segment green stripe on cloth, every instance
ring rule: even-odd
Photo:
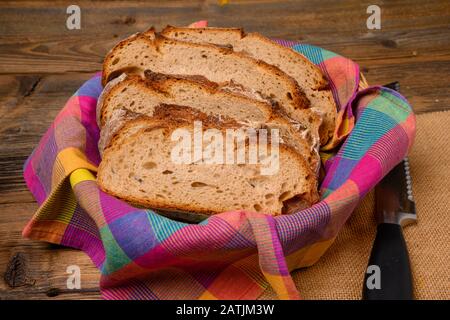
[[[105,261],[102,267],[102,275],[108,275],[120,269],[131,262],[131,261],[118,244],[115,239],[107,225],[100,229],[100,233],[104,246],[107,259]]]

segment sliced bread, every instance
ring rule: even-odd
[[[212,27],[202,28],[193,28],[168,26],[162,30],[160,34],[168,38],[172,39],[197,43],[209,43],[232,49],[237,52],[243,52],[255,58],[276,66],[296,79],[300,86],[317,90],[327,88],[327,81],[320,69],[303,55],[291,49],[281,45],[258,33],[245,33],[243,29],[237,28],[216,28]]]
[[[318,169],[320,162],[318,151],[319,146],[318,139],[318,128],[321,122],[316,115],[310,111],[310,117],[301,123],[291,121],[283,115],[273,111],[270,105],[265,102],[252,99],[244,95],[224,90],[218,85],[204,79],[179,77],[158,74],[151,72],[145,72],[146,78],[134,75],[123,75],[110,82],[102,94],[97,107],[98,120],[101,131],[99,149],[101,154],[115,133],[128,121],[140,115],[153,116],[156,108],[163,104],[169,104],[189,106],[208,115],[232,119],[243,125],[259,128],[268,128],[279,129],[281,138],[303,155],[307,160],[314,172]]]
[[[160,33],[164,36],[173,39],[198,43],[208,43],[231,48],[235,51],[245,53],[252,57],[263,61],[275,66],[296,80],[310,102],[313,110],[321,114],[323,121],[320,131],[321,143],[325,144],[334,132],[337,108],[331,92],[328,88],[326,79],[320,69],[304,56],[290,48],[280,45],[258,33],[251,33],[245,34],[242,29],[234,28],[193,28],[168,26]]]
[[[279,143],[279,170],[272,175],[261,175],[261,162],[255,164],[208,164],[197,161],[186,163],[174,162],[172,156],[174,148],[179,141],[174,140],[173,133],[179,129],[184,129],[193,134],[193,120],[201,120],[204,130],[213,128],[226,140],[226,129],[243,129],[240,124],[232,120],[208,116],[203,113],[187,108],[158,108],[152,118],[142,116],[126,123],[115,136],[105,151],[98,171],[97,180],[100,187],[106,192],[124,200],[147,207],[211,214],[242,209],[276,215],[292,212],[310,206],[318,201],[317,180],[303,157],[284,143]],[[269,150],[273,141],[268,141]]]
[[[173,40],[157,35],[153,38],[145,34],[141,34],[120,43],[106,56],[103,66],[103,76],[102,80],[104,85],[109,81],[123,73],[140,73],[148,69],[158,73],[201,76],[221,85],[227,85],[232,84],[241,86],[270,101],[281,109],[290,117],[295,120],[300,117],[301,110],[310,107],[310,103],[296,81],[278,68],[259,60],[254,59],[245,54],[236,52],[232,50],[208,44],[198,44],[189,42]]]

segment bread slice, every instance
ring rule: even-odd
[[[241,125],[250,126],[256,128],[268,128],[279,129],[281,138],[305,157],[315,173],[320,164],[318,137],[318,128],[321,121],[310,111],[311,117],[300,124],[289,120],[283,115],[273,111],[270,105],[263,101],[259,101],[238,93],[226,91],[217,84],[201,78],[192,78],[170,76],[151,72],[145,72],[145,78],[135,75],[122,75],[109,83],[102,94],[97,106],[97,111],[99,126],[101,130],[99,149],[101,153],[108,144],[114,134],[128,121],[140,115],[153,116],[156,108],[165,104],[174,105],[189,106],[208,115],[233,119]]]
[[[209,43],[232,49],[237,52],[243,52],[255,58],[276,66],[293,77],[302,88],[305,87],[317,90],[327,88],[327,81],[320,69],[303,55],[287,47],[278,44],[258,33],[245,33],[243,29],[239,28],[215,28],[213,27],[199,28],[180,27],[168,26],[162,30],[160,34],[168,38],[172,39],[197,43]]]
[[[296,80],[310,102],[312,109],[319,113],[323,116],[323,123],[320,129],[321,143],[325,144],[334,132],[337,108],[331,92],[328,88],[326,79],[319,68],[301,54],[291,49],[278,44],[258,33],[251,33],[245,34],[242,29],[234,28],[193,28],[168,26],[160,33],[164,36],[173,39],[198,43],[208,43],[231,48],[235,51],[245,53],[252,57],[263,61],[275,66]]]
[[[125,107],[134,112],[151,115],[154,107],[161,103],[181,105],[188,105],[208,114],[222,114],[236,119],[240,121],[247,121],[253,123],[262,123],[271,118],[273,108],[265,102],[252,99],[244,95],[226,91],[216,83],[197,77],[187,77],[183,75],[169,75],[146,71],[144,77],[136,75],[123,75],[115,79],[112,84],[102,94],[97,107],[98,121],[101,128],[111,119],[112,112],[116,109]]]
[[[173,141],[172,133],[181,128],[193,133],[193,120],[201,120],[204,130],[214,128],[222,135],[225,142],[226,129],[243,129],[237,122],[208,116],[200,112],[183,109],[176,111],[166,108],[160,110],[151,118],[143,116],[127,122],[113,139],[105,152],[98,170],[97,181],[102,190],[121,199],[147,207],[210,214],[241,209],[275,215],[292,212],[311,205],[318,201],[317,180],[309,168],[304,158],[284,143],[279,144],[279,170],[272,175],[261,175],[261,163],[253,164],[208,164],[197,161],[189,163],[176,163],[171,156],[177,141]],[[268,145],[269,149],[274,141],[269,141]]]
[[[198,44],[168,39],[159,35],[149,36],[148,33],[137,35],[130,39],[120,42],[106,57],[103,66],[103,85],[124,72],[129,73],[141,73],[147,69],[158,73],[202,76],[213,82],[223,85],[233,84],[246,88],[262,98],[266,99],[277,105],[290,117],[295,120],[299,118],[302,109],[309,108],[309,102],[295,80],[276,67],[232,50],[207,44]]]

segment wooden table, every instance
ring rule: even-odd
[[[213,0],[207,1],[92,2],[76,1],[81,9],[81,30],[66,29],[66,9],[72,2],[58,1],[0,2],[0,275],[0,299],[86,299],[99,298],[98,282],[99,273],[86,255],[79,251],[21,238],[21,231],[37,207],[22,178],[22,165],[65,102],[85,80],[101,69],[101,63],[105,54],[118,40],[152,25],[159,29],[167,24],[186,25],[196,20],[207,19],[212,26],[242,26],[248,31],[258,31],[270,37],[298,40],[321,46],[357,61],[370,83],[381,84],[397,80],[401,82],[401,91],[409,100],[417,113],[450,109],[449,81],[450,69],[450,6],[448,1],[385,1],[381,6],[381,30],[368,30],[366,26],[367,7],[375,1],[350,0],[346,1],[232,1],[225,4]],[[82,290],[66,290],[67,270],[68,265],[78,265],[81,269]],[[3,279],[7,268],[9,276]]]

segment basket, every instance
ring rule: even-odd
[[[370,87],[356,64],[350,60],[317,47],[279,40],[280,43],[302,53],[319,66],[328,77],[339,111],[335,136],[322,154],[326,174],[321,186],[322,200],[312,207],[290,215],[275,217],[254,212],[236,211],[215,215],[197,224],[188,224],[171,220],[150,210],[135,208],[101,191],[96,184],[95,173],[100,160],[97,147],[99,132],[95,119],[96,100],[102,89],[99,73],[85,83],[68,101],[25,164],[23,176],[40,207],[22,233],[26,237],[84,250],[101,272],[100,288],[104,299],[256,299],[270,284],[281,299],[295,299],[300,297],[290,275],[290,271],[313,265],[328,248],[351,213],[367,192],[392,168],[404,157],[412,143],[415,131],[415,117],[406,100],[399,94],[389,89],[377,86]]]

